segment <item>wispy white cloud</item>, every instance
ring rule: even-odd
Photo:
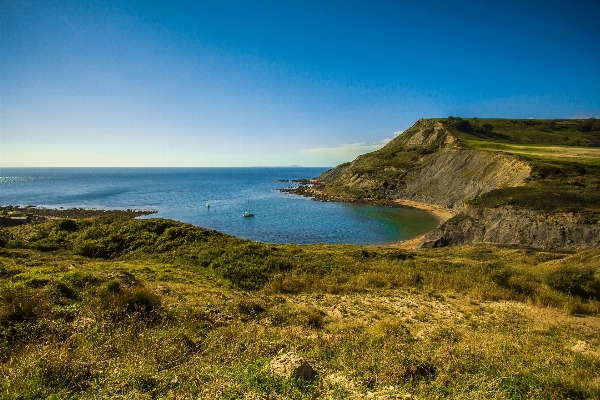
[[[386,143],[377,143],[368,145],[363,143],[353,143],[351,144],[342,144],[336,147],[320,148],[302,149],[303,152],[325,155],[338,155],[354,154],[359,155],[368,152],[374,151],[379,149]]]
[[[378,142],[374,142],[370,144],[362,143],[345,143],[338,146],[317,148],[303,149],[302,153],[318,156],[337,164],[353,160],[360,155],[378,150],[394,139],[392,138],[387,138]],[[394,132],[395,136],[401,132]]]

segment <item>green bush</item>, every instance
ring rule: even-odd
[[[514,269],[501,266],[491,272],[491,280],[499,286],[512,291],[516,293],[530,295],[535,292],[539,282],[532,278],[532,277]]]
[[[72,271],[64,274],[62,278],[62,281],[69,286],[79,289],[83,289],[89,286],[97,285],[101,283],[102,279],[95,275],[89,272],[83,271]]]
[[[148,289],[136,287],[128,290],[120,297],[119,302],[122,308],[129,314],[134,313],[138,314],[143,317],[148,317],[157,313],[161,307],[161,300],[158,295]]]
[[[62,219],[57,222],[57,225],[56,225],[59,230],[70,232],[74,232],[78,230],[79,229],[76,221],[75,221],[71,219]]]
[[[45,293],[38,291],[21,287],[17,288],[4,286],[0,288],[0,325],[10,325],[22,322],[35,322],[39,319],[50,315],[52,311],[51,308],[51,301]]]
[[[159,295],[158,295],[151,290],[142,286],[138,286],[123,288],[117,281],[109,281],[100,292],[100,297],[101,305],[113,320],[118,321],[123,320],[129,317],[138,318],[143,320],[152,321],[157,319],[162,309],[162,301]]]
[[[256,243],[244,243],[243,245],[229,248],[222,256],[212,262],[211,267],[220,275],[239,288],[247,290],[256,290],[261,288],[273,278],[278,273],[291,270],[294,266],[289,259],[280,257],[267,245]]]
[[[12,240],[12,236],[10,235],[9,231],[4,229],[0,229],[0,247],[6,247],[7,243]]]
[[[547,274],[545,281],[550,287],[563,292],[575,295],[586,297],[600,298],[600,279],[597,278],[595,268],[589,267],[569,266],[565,266]]]

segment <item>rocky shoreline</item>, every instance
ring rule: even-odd
[[[118,209],[109,210],[97,209],[75,208],[47,208],[32,206],[27,206],[23,207],[17,206],[10,205],[6,206],[0,206],[0,226],[10,226],[28,223],[41,220],[60,218],[72,218],[77,219],[97,217],[107,215],[117,215],[130,218],[154,214],[158,210]]]
[[[330,202],[353,203],[374,205],[383,207],[400,208],[406,208],[407,206],[394,201],[395,200],[370,197],[340,196],[331,195],[321,192],[313,186],[318,182],[314,179],[303,179],[301,180],[291,180],[286,182],[293,182],[297,184],[297,186],[282,188],[279,191],[286,193],[308,197],[316,201],[323,202]]]
[[[387,199],[364,197],[339,196],[329,195],[319,191],[311,186],[313,184],[302,184],[302,183],[295,187],[290,187],[279,189],[281,192],[304,196],[320,202],[333,202],[354,203],[374,205],[383,207],[402,208],[407,208],[403,205]]]

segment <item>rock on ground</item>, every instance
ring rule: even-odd
[[[310,380],[316,377],[317,373],[307,361],[297,354],[293,352],[289,352],[284,354],[276,356],[270,363],[270,369],[274,375],[286,378],[300,378]]]

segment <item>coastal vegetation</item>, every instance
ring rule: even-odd
[[[0,390],[4,398],[351,398],[502,398],[598,398],[600,392],[600,250],[561,252],[482,245],[404,251],[393,247],[338,245],[278,245],[248,241],[171,220],[157,219],[136,220],[114,214],[90,219],[55,219],[0,229]],[[277,376],[268,368],[272,359],[291,351],[303,356],[318,373],[314,379]]]

